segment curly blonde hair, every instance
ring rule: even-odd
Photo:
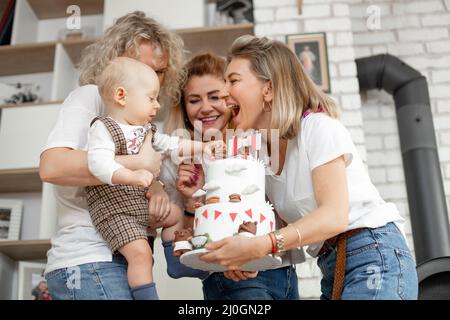
[[[102,38],[84,49],[82,60],[78,66],[81,73],[79,80],[79,85],[96,84],[96,79],[102,72],[111,60],[121,56],[128,56],[137,59],[139,58],[138,48],[141,43],[146,41],[150,42],[153,46],[160,49],[162,53],[167,55],[168,59],[168,64],[163,83],[161,85],[161,104],[164,106],[170,106],[178,104],[181,96],[181,85],[184,81],[184,73],[182,67],[184,63],[185,59],[184,43],[180,36],[170,31],[153,19],[146,16],[144,12],[139,11],[135,11],[117,19],[114,25],[108,28]]]

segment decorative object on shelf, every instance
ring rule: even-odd
[[[0,199],[0,240],[19,240],[23,204],[21,200]]]
[[[40,101],[42,100],[37,93],[40,89],[39,85],[31,83],[21,83],[20,82],[13,84],[0,84],[1,89],[6,88],[9,86],[9,90],[5,90],[0,97],[4,101],[0,101],[0,103],[12,104],[29,103]]]
[[[52,300],[51,296],[48,289],[47,283],[43,275],[45,268],[46,264],[42,263],[28,262],[20,261],[18,265],[18,300]]]
[[[296,54],[302,64],[304,69],[314,82],[318,86],[326,93],[330,93],[330,81],[328,63],[326,39],[326,33],[307,33],[303,34],[286,35],[287,46]]]
[[[298,14],[300,15],[302,14],[303,4],[303,0],[297,0]]]
[[[60,30],[58,33],[58,39],[62,41],[71,40],[75,40],[87,38],[93,38],[95,35],[95,28],[92,26],[85,26],[78,29],[69,29],[65,28]]]
[[[210,25],[234,24],[251,23],[254,21],[253,14],[253,0],[217,0],[215,3],[216,14],[214,18],[215,22]],[[210,6],[213,7],[215,6],[210,1]],[[213,14],[209,10],[209,15]]]

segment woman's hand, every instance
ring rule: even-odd
[[[186,198],[192,198],[192,195],[199,189],[203,187],[204,183],[204,174],[201,165],[187,164],[181,164],[178,169],[178,175],[176,183],[176,187],[179,192]]]
[[[199,258],[206,262],[219,264],[227,268],[227,270],[237,270],[241,269],[241,266],[253,260],[261,258],[270,252],[271,244],[270,238],[267,236],[261,236],[249,238],[242,236],[235,236],[231,237],[228,237],[219,241],[207,244],[205,248],[210,251]]]
[[[256,278],[258,273],[257,271],[252,272],[248,271],[242,271],[237,270],[233,271],[225,271],[224,273],[224,277],[228,279],[232,280],[236,282],[243,280],[251,279],[252,278]]]

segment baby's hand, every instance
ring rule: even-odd
[[[129,177],[130,181],[129,184],[139,187],[149,187],[151,184],[154,177],[152,173],[151,173],[147,170],[143,169],[139,169],[131,172]]]
[[[226,154],[226,147],[225,143],[221,140],[206,142],[203,145],[203,151],[207,157],[211,159],[212,158],[219,159],[224,158],[224,154]]]

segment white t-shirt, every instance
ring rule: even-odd
[[[57,230],[51,240],[52,246],[47,255],[47,264],[45,272],[47,273],[57,269],[88,263],[107,261],[112,261],[112,254],[107,244],[93,226],[87,207],[86,197],[84,187],[71,187],[54,185],[54,191],[57,214]],[[96,85],[87,85],[78,88],[71,92],[61,106],[57,121],[51,133],[43,150],[62,147],[87,151],[88,134],[91,122],[95,117],[104,115],[104,106]]]
[[[88,166],[91,173],[101,181],[106,184],[112,185],[112,176],[115,171],[123,167],[122,165],[115,161],[115,145],[112,136],[103,122],[98,120],[93,124],[89,130],[88,139]],[[117,124],[122,131],[126,140],[127,152],[128,155],[138,154],[148,132],[148,128],[141,126],[122,124],[115,121],[114,119],[110,118]],[[153,146],[155,150],[164,154],[168,154],[169,152],[178,148],[179,138],[169,136],[155,131]]]
[[[404,221],[395,205],[384,201],[372,183],[348,131],[339,120],[334,119],[323,113],[312,113],[302,119],[300,132],[296,137],[288,141],[285,161],[283,169],[279,176],[273,175],[266,175],[266,192],[271,202],[283,220],[291,223],[308,214],[317,208],[312,181],[312,172],[315,168],[343,155],[346,163],[346,172],[349,196],[349,221],[348,230],[365,227],[374,228],[383,226],[389,222],[394,222],[403,233]],[[311,256],[316,256],[324,242],[310,245],[307,251]]]

